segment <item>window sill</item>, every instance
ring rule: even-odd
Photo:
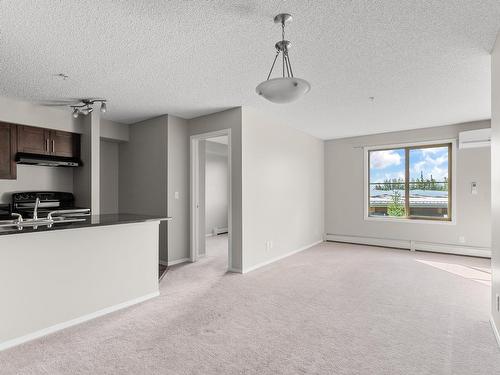
[[[364,219],[365,221],[386,222],[406,223],[406,224],[410,223],[417,224],[430,224],[435,225],[433,224],[444,225],[456,225],[455,219],[449,220],[451,221],[445,220],[438,220],[414,219],[400,218],[400,219],[393,217],[381,217],[365,216]]]

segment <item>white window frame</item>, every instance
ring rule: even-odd
[[[387,222],[393,222],[411,224],[452,225],[456,225],[458,215],[456,201],[457,203],[456,190],[456,179],[457,159],[456,155],[457,145],[456,139],[442,139],[438,140],[410,143],[388,144],[363,147],[364,159],[364,187],[363,191],[364,197],[364,203],[363,207],[364,213],[364,221]],[[440,145],[445,143],[451,143],[451,172],[452,176],[451,181],[451,211],[452,215],[451,220],[447,221],[441,220],[414,219],[390,217],[381,217],[369,216],[368,212],[369,210],[368,188],[369,180],[369,151],[404,148],[407,147]]]

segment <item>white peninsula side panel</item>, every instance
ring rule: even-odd
[[[158,257],[159,221],[145,222],[52,231],[6,235],[0,236],[0,350],[35,338],[150,298],[158,295]]]

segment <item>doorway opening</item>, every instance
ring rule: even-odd
[[[190,258],[193,263],[203,259],[203,261],[209,263],[216,268],[221,268],[225,271],[231,268],[231,146],[231,133],[229,128],[224,130],[191,136],[191,237]]]

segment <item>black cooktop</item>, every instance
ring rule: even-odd
[[[11,208],[10,204],[0,204],[0,220],[7,220],[11,219]]]

